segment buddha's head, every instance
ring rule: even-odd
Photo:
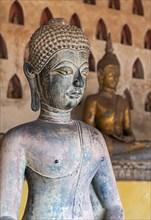
[[[86,83],[86,76],[88,72],[89,43],[87,38],[81,29],[74,26],[70,26],[62,19],[51,19],[47,24],[39,28],[35,32],[32,36],[29,43],[29,61],[24,63],[24,71],[30,85],[32,96],[32,109],[35,111],[39,109],[39,100],[49,106],[59,109],[66,110],[70,110],[77,105],[80,101],[83,95]]]
[[[120,74],[120,65],[118,60],[115,54],[113,54],[113,49],[111,39],[110,33],[108,36],[105,50],[106,52],[102,59],[98,62],[97,71],[99,84],[100,90],[104,89],[105,88],[113,90],[116,90],[117,85],[119,80]]]

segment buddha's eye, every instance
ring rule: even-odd
[[[85,76],[88,76],[89,72],[87,71],[82,71],[81,74]]]
[[[55,71],[63,75],[68,75],[72,74],[72,70],[68,70],[58,69]]]
[[[88,76],[89,72],[89,70],[86,66],[85,68],[82,69],[82,67],[80,71],[81,75],[86,76]]]

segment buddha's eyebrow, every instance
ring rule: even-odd
[[[51,66],[51,70],[55,69],[60,67],[65,67],[66,66],[67,67],[66,65],[68,64],[72,64],[74,66],[75,66],[73,62],[68,60],[62,60],[53,66]],[[69,66],[68,66],[69,67]],[[71,67],[70,68],[71,68]]]
[[[88,68],[89,70],[89,66],[88,62],[85,62],[81,64],[80,69],[83,68]]]

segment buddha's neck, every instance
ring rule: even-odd
[[[104,91],[112,94],[115,93],[115,89],[111,89],[111,88],[104,87],[102,90]]]
[[[111,88],[102,87],[104,88],[99,89],[99,93],[102,94],[102,93],[110,96],[115,96],[116,92],[114,89],[109,89]]]
[[[102,88],[104,89],[100,90],[100,95],[104,94],[102,95],[107,98],[112,99],[112,100],[116,98],[116,94],[114,89],[106,88]]]
[[[39,119],[41,119],[48,122],[57,123],[70,123],[72,122],[71,115],[70,111],[58,109],[56,108],[54,108],[42,102],[41,105],[41,111],[39,117]]]

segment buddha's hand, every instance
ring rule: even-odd
[[[131,136],[123,136],[123,141],[127,143],[133,142],[134,141],[134,137],[130,135]]]
[[[126,136],[122,135],[118,136],[119,135],[112,135],[111,137],[115,138],[117,140],[128,143],[133,142],[135,139],[133,135]]]
[[[107,210],[106,213],[105,219],[108,220],[124,220],[124,212],[122,207],[120,206],[114,206],[116,207],[112,207],[112,208]]]
[[[109,136],[111,136],[111,137],[117,140],[125,142],[124,140],[124,136],[122,135],[117,135],[113,134]]]

